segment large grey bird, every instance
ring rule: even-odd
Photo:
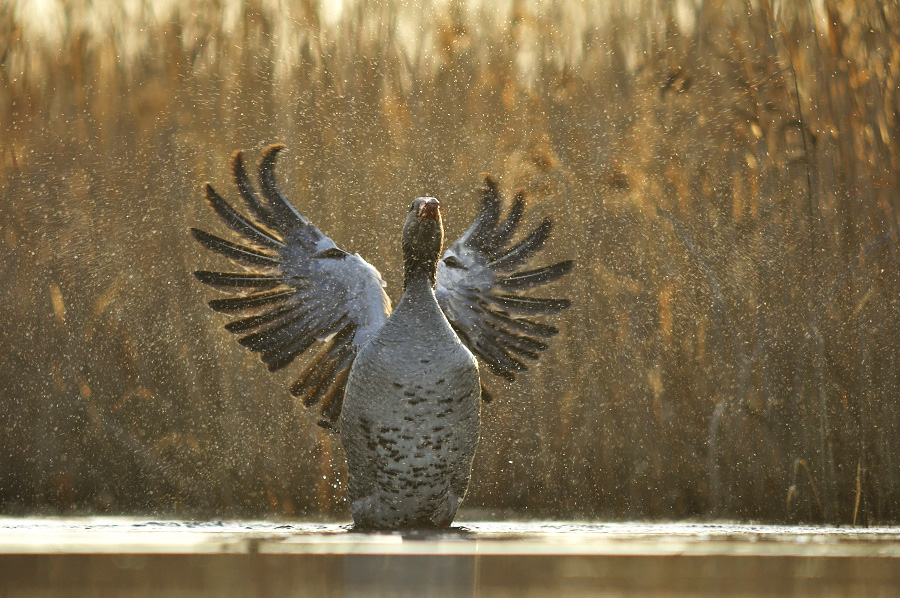
[[[244,267],[244,272],[195,271],[199,281],[235,295],[209,302],[215,311],[241,315],[224,327],[239,336],[239,343],[260,354],[271,371],[279,370],[303,354],[307,365],[290,389],[307,406],[320,406],[321,426],[339,431],[348,461],[350,510],[356,527],[379,529],[449,527],[465,494],[479,433],[480,403],[491,400],[480,383],[476,354],[493,373],[513,382],[517,373],[527,369],[521,358],[536,359],[559,329],[528,317],[556,313],[569,306],[569,300],[528,296],[528,290],[558,279],[572,269],[572,260],[528,270],[519,270],[544,245],[552,226],[548,218],[522,240],[512,242],[525,209],[524,195],[518,193],[504,219],[497,184],[486,175],[480,209],[472,225],[441,257],[443,229],[438,200],[423,196],[412,201],[402,232],[405,293],[393,313],[379,272],[359,256],[341,250],[296,210],[276,184],[273,167],[282,144],[266,148],[259,163],[259,195],[247,175],[241,152],[233,154],[233,174],[245,213],[236,210],[207,183],[206,201],[242,243],[235,243],[198,229],[190,229],[200,244]]]

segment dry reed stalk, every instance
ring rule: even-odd
[[[448,235],[460,233],[474,210],[478,171],[495,172],[507,188],[526,187],[536,216],[562,217],[551,252],[580,262],[564,291],[577,301],[545,361],[513,386],[488,381],[497,400],[485,410],[485,431],[467,504],[496,513],[561,517],[677,517],[710,515],[778,521],[893,522],[900,520],[900,410],[897,378],[900,299],[897,202],[900,192],[900,13],[890,4],[829,0],[820,8],[720,0],[679,9],[672,3],[641,2],[629,8],[561,3],[545,9],[515,2],[513,12],[358,2],[335,18],[308,2],[287,9],[267,0],[225,6],[143,3],[135,13],[119,13],[112,3],[71,2],[39,23],[11,0],[0,1],[0,274],[0,302],[10,325],[0,330],[0,508],[5,512],[133,512],[346,517],[340,448],[318,439],[310,418],[284,391],[291,373],[274,377],[222,335],[189,274],[204,258],[185,232],[208,219],[198,191],[201,181],[224,184],[229,153],[284,141],[283,181],[296,205],[339,243],[372,259],[398,297],[397,217],[412,196],[432,193],[448,203]],[[796,482],[800,463],[809,483]]]

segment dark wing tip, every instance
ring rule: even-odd
[[[523,290],[543,285],[557,280],[570,272],[574,265],[574,260],[566,260],[551,265],[527,271],[516,272],[510,275],[497,278],[497,284],[501,287],[508,289],[519,289]]]
[[[195,240],[208,249],[241,264],[249,266],[261,266],[269,268],[276,268],[282,265],[278,258],[259,250],[228,241],[199,229],[191,227],[190,230]]]
[[[483,403],[487,404],[493,402],[493,397],[490,393],[486,388],[482,382],[481,387],[481,399]]]
[[[208,271],[204,270],[197,270],[192,273],[198,281],[208,285],[212,285],[213,272]]]
[[[205,247],[213,251],[217,251],[215,246],[216,241],[222,241],[218,237],[201,229],[194,227],[189,227],[189,231],[196,241]]]
[[[210,300],[208,304],[213,310],[222,313],[230,314],[274,304],[282,304],[295,293],[292,289],[285,290],[266,291],[247,295],[241,295],[227,298]]]
[[[232,171],[232,175],[240,188],[242,183],[247,180],[247,175],[242,150],[236,150],[232,155],[231,167]]]
[[[193,273],[197,280],[207,285],[217,288],[226,290],[251,289],[269,289],[279,285],[283,279],[263,274],[248,272],[237,273],[233,272],[223,272],[203,270],[198,270]]]
[[[551,268],[559,270],[554,274],[558,274],[557,278],[561,277],[571,272],[575,264],[575,260],[571,259],[568,259],[548,267],[549,270]]]
[[[278,153],[285,149],[286,149],[286,145],[282,143],[276,143],[270,145],[263,150],[263,160],[272,159],[276,157]]]
[[[541,250],[544,244],[549,237],[553,224],[552,220],[548,216],[527,236],[510,249],[506,250],[496,257],[487,265],[495,271],[501,271],[508,270],[517,266],[527,260],[536,253]]]
[[[260,175],[263,176],[271,175],[271,172],[274,168],[278,155],[286,146],[283,144],[272,144],[263,150],[259,165]]]
[[[203,187],[205,198],[208,204],[215,210],[215,203],[222,198],[214,188],[210,182],[205,182]]]
[[[495,178],[490,173],[481,173],[483,180],[483,189],[482,187],[484,201],[499,202],[500,194],[499,185]]]

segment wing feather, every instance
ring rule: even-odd
[[[261,202],[254,188],[246,171],[243,159],[243,153],[239,150],[233,154],[232,163],[232,171],[234,180],[240,196],[246,208],[257,221],[274,230],[279,229],[278,224],[271,213]]]
[[[505,217],[501,220],[502,211],[498,184],[489,176],[485,175],[480,208],[471,226],[445,253],[438,265],[435,291],[439,304],[463,343],[484,362],[492,373],[513,382],[518,373],[528,369],[522,359],[536,360],[549,346],[542,340],[556,335],[559,331],[555,326],[525,317],[554,315],[570,306],[569,299],[529,296],[529,291],[560,279],[572,270],[575,262],[568,260],[545,266],[522,269],[543,247],[552,229],[552,220],[546,218],[530,233],[517,242],[513,242],[525,212],[525,197],[521,192],[516,194]]]
[[[240,273],[220,272],[200,270],[194,273],[197,279],[205,284],[226,290],[232,290],[249,288],[261,290],[277,286],[283,282],[283,278],[269,275],[253,273]]]
[[[265,324],[273,321],[281,317],[291,309],[285,306],[281,306],[270,311],[235,320],[226,324],[224,328],[228,331],[236,334],[253,330]]]
[[[277,259],[264,252],[231,242],[196,228],[190,228],[192,233],[196,240],[208,249],[226,257],[239,264],[246,266],[251,266],[277,267],[279,263]]]
[[[524,239],[513,247],[489,263],[488,266],[495,271],[502,271],[511,269],[521,264],[540,250],[548,237],[552,228],[552,222],[548,217],[529,235]]]
[[[292,295],[292,291],[288,290],[273,290],[264,292],[221,299],[217,299],[209,301],[209,306],[215,311],[226,313],[234,313],[274,304],[282,304]]]
[[[502,277],[498,277],[497,281],[499,286],[506,289],[516,289],[531,288],[555,281],[572,270],[574,263],[571,259],[555,264]]]
[[[228,227],[248,242],[274,249],[283,247],[284,243],[255,223],[241,215],[217,193],[208,182],[205,186],[207,202],[219,216]]]
[[[494,251],[505,246],[516,232],[517,228],[525,209],[525,198],[523,192],[518,192],[515,196],[512,206],[507,217],[494,234],[491,240]],[[496,254],[491,251],[490,256],[491,260],[496,258]]]
[[[216,311],[242,316],[225,324],[225,329],[237,335],[240,344],[257,353],[271,372],[286,367],[299,357],[314,352],[302,373],[290,387],[306,406],[320,405],[321,426],[336,429],[348,373],[360,346],[369,340],[385,321],[390,311],[390,302],[384,292],[380,274],[360,257],[341,250],[302,215],[283,194],[275,179],[275,162],[283,145],[274,145],[264,149],[258,170],[260,195],[251,183],[240,150],[232,156],[232,173],[245,213],[238,211],[207,184],[205,188],[207,202],[222,221],[243,243],[235,243],[198,229],[190,230],[201,245],[245,267],[248,271],[240,273],[199,270],[194,274],[200,282],[230,293],[230,297],[211,300],[208,304]],[[312,348],[318,344],[323,348],[317,352]]]

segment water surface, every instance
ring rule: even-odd
[[[208,592],[224,596],[271,595],[446,596],[667,596],[712,595],[891,596],[900,588],[900,527],[865,528],[708,523],[464,522],[445,532],[363,533],[350,530],[350,524],[303,522],[213,521],[200,522],[99,518],[0,519],[0,588],[4,596],[45,595],[103,595],[113,592],[142,596],[190,596]]]

